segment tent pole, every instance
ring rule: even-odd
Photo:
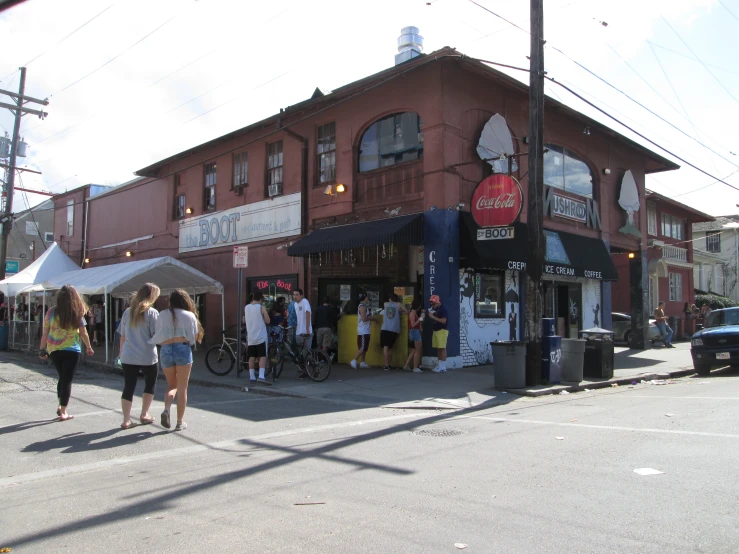
[[[225,315],[225,298],[223,290],[221,294],[222,304],[222,329],[226,330]],[[240,321],[237,321],[237,323],[238,329],[240,329]],[[240,330],[238,330],[237,331],[237,337],[239,336]],[[238,314],[238,308],[237,310],[237,316]]]
[[[28,299],[28,304],[27,302],[28,310],[27,332],[28,336],[28,350],[31,351],[31,292],[27,293]]]
[[[108,296],[106,293],[104,296],[105,326],[105,334],[104,338],[105,346],[106,358],[105,362],[108,363],[109,359],[109,344],[108,340],[109,334],[109,307]]]

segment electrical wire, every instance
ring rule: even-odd
[[[650,45],[655,47],[672,53],[693,61],[699,61],[693,57],[689,56],[685,54],[658,44],[648,40],[644,41]],[[731,74],[739,76],[739,72],[734,71],[723,67],[708,63],[705,64],[709,66]]]
[[[738,21],[739,21],[739,17],[735,14],[726,6],[722,0],[718,0],[718,2],[732,17]]]

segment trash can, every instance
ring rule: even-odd
[[[522,341],[502,341],[491,343],[493,357],[494,369],[495,388],[502,389],[511,389],[524,388],[526,385],[526,342]]]
[[[580,331],[581,338],[586,340],[584,356],[584,376],[609,379],[613,377],[614,353],[613,332],[608,330],[596,327],[586,330]]]
[[[583,369],[586,341],[582,339],[572,339],[562,338],[562,345],[561,380],[564,382],[581,382],[583,379]]]
[[[557,384],[561,382],[561,363],[562,353],[561,349],[562,343],[562,336],[542,336],[541,371],[541,376],[543,381],[552,384]]]
[[[0,322],[0,350],[4,351],[8,351],[9,331],[9,325],[5,322]]]
[[[556,320],[553,318],[542,318],[542,337],[554,336],[556,333]]]

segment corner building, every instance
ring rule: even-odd
[[[379,309],[392,291],[406,303],[438,293],[449,310],[448,368],[487,363],[491,358],[489,342],[522,337],[522,282],[526,261],[526,162],[528,119],[528,87],[455,49],[445,48],[417,57],[329,93],[316,90],[312,97],[271,117],[136,171],[139,179],[89,201],[89,265],[121,262],[126,250],[136,257],[173,256],[219,280],[226,287],[226,324],[236,324],[240,311],[236,303],[236,271],[232,267],[232,248],[236,243],[249,245],[249,264],[243,291],[263,290],[270,296],[285,295],[302,286],[313,306],[328,295],[348,314],[356,315],[358,292],[367,292],[372,309]],[[581,328],[610,325],[611,281],[618,278],[611,257],[635,250],[646,258],[642,237],[622,231],[628,215],[618,203],[623,175],[629,170],[635,182],[636,203],[645,208],[644,175],[674,169],[678,166],[593,120],[548,98],[545,111],[545,171],[546,283],[543,292],[547,315],[557,318],[563,336],[573,336]],[[483,130],[496,113],[509,133],[515,161],[511,173],[522,185],[521,213],[509,227],[515,231],[505,238],[489,238],[501,231],[479,227],[470,213],[473,191],[484,178],[508,169],[482,160],[477,150]],[[220,298],[200,298],[208,342],[220,340]],[[632,210],[635,232],[646,231],[646,208]]]

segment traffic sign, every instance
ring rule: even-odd
[[[248,246],[234,246],[233,255],[233,268],[248,268]]]
[[[19,272],[19,261],[12,261],[8,260],[10,261],[6,261],[5,268],[5,272],[6,276],[16,274]]]

